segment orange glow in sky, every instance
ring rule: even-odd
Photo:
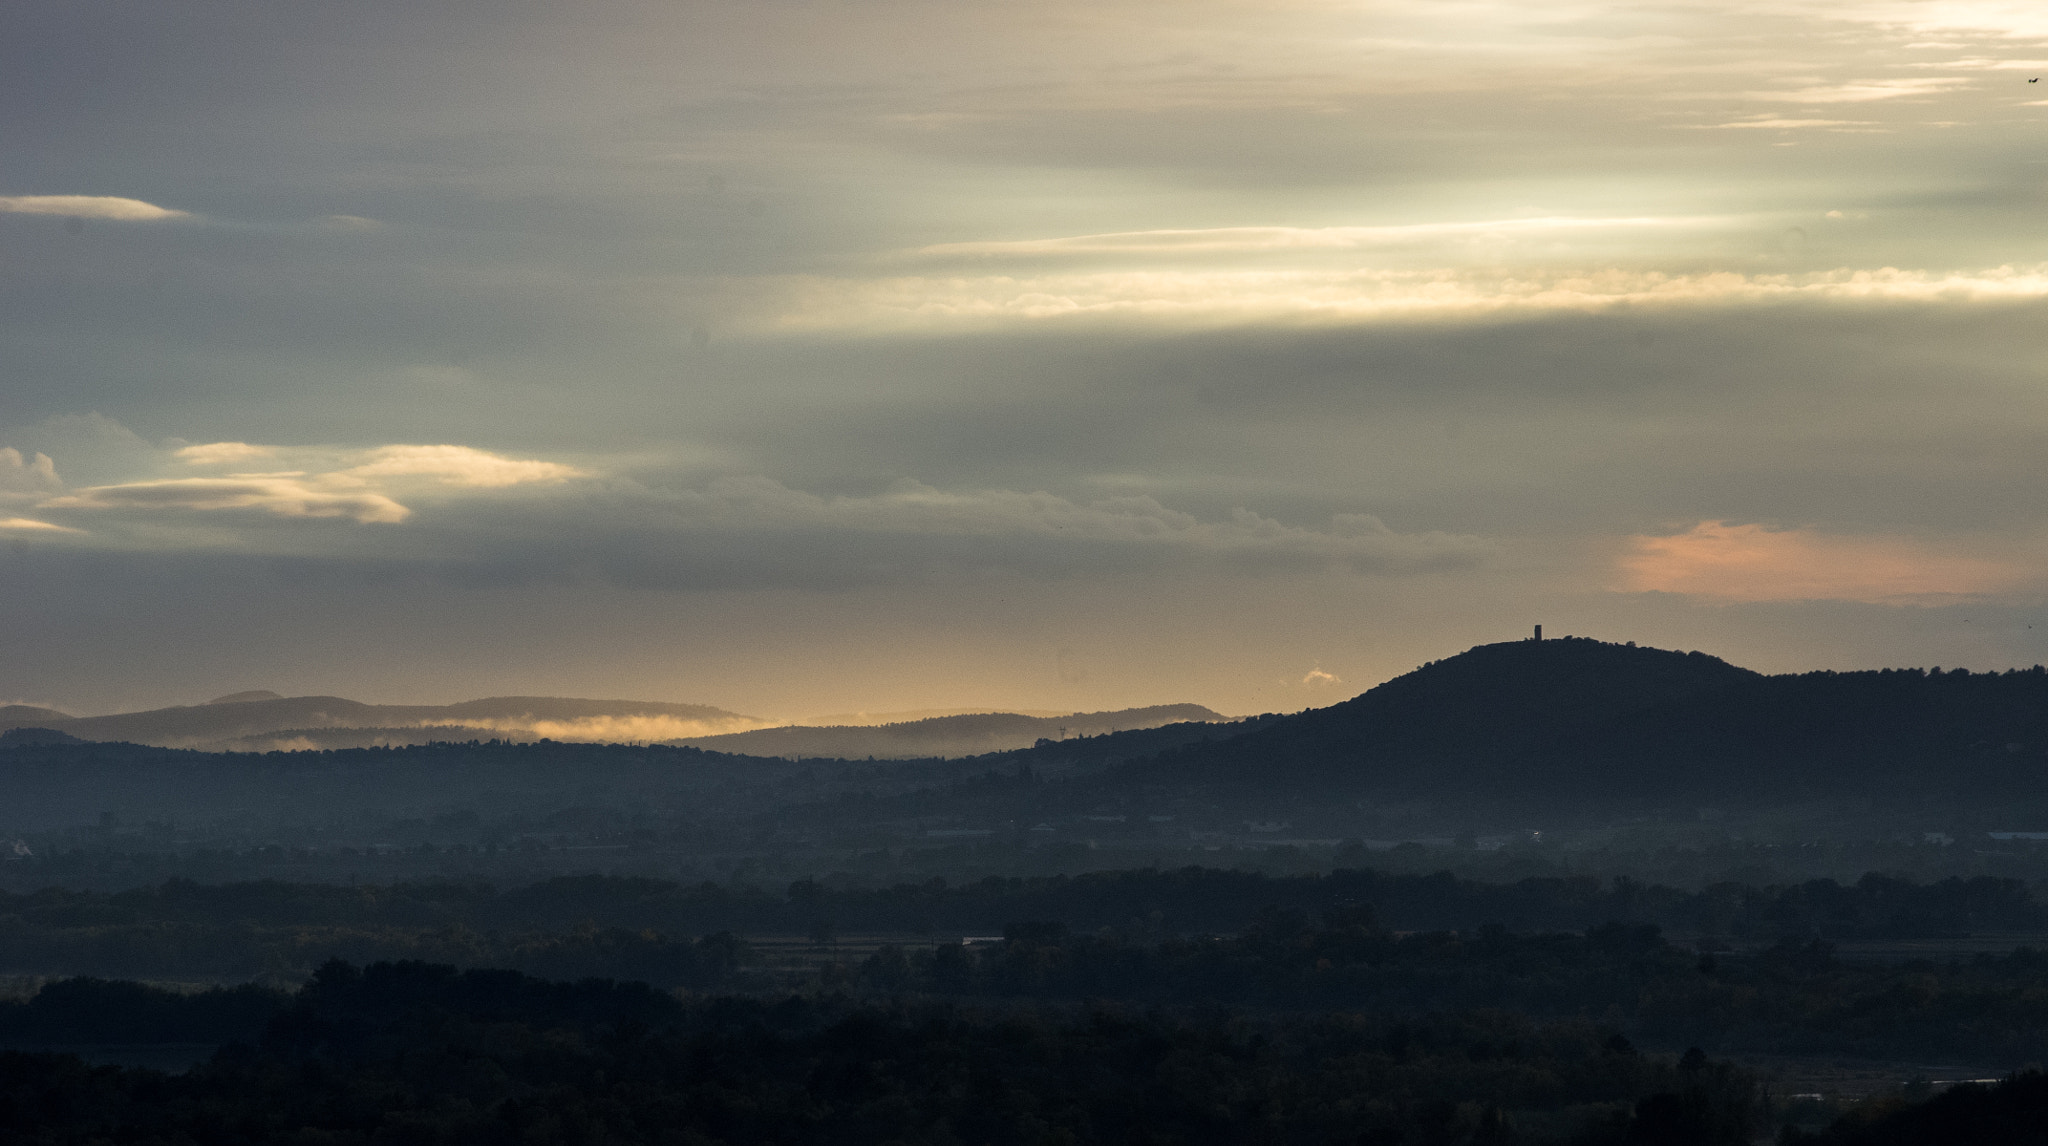
[[[1734,602],[1829,600],[1893,603],[1916,599],[1937,600],[2001,593],[2021,586],[2026,568],[2017,562],[1946,552],[1924,543],[1903,537],[1829,535],[1806,529],[1773,530],[1760,525],[1708,521],[1675,536],[1634,536],[1620,564],[1622,590],[1635,592],[1656,591]]]

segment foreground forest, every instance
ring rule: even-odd
[[[245,1037],[183,1075],[83,1065],[72,1056],[0,1053],[0,1131],[20,1143],[517,1142],[741,1143],[1044,1142],[1745,1143],[1763,1111],[1750,1073],[1700,1054],[1648,1056],[1591,1024],[1538,1025],[1497,1012],[1394,1021],[1347,1015],[1269,1018],[1223,1012],[1176,1014],[1111,1006],[995,1008],[909,1000],[863,1003],[841,997],[678,1000],[641,986],[592,980],[571,984],[413,963],[358,968],[335,962],[259,1016],[233,994],[186,1001],[195,1019],[208,1008],[230,1011]],[[133,1007],[137,987],[87,983],[70,991],[80,1013]]]
[[[21,1142],[1058,1142],[1669,1143],[1982,1141],[1949,1130],[2032,1126],[2048,1115],[2034,1075],[1999,1085],[1802,1094],[1777,1080],[1792,1062],[1951,1063],[1950,1077],[1997,1077],[2048,1057],[2048,954],[2029,949],[1927,958],[1844,958],[1828,940],[1956,942],[2042,922],[2032,888],[1998,879],[1924,884],[1894,878],[1689,891],[1623,882],[1529,880],[1511,886],[1356,870],[1283,879],[1209,868],[861,889],[801,880],[778,892],[600,876],[516,886],[167,885],[116,894],[64,891],[0,897],[0,971],[15,971],[17,996],[1,1005],[0,1131]],[[842,936],[836,918],[869,928],[911,920],[918,934]],[[947,936],[939,927],[1007,918],[992,938]],[[675,930],[688,920],[748,930]],[[1681,941],[1648,920],[1692,926]]]
[[[293,993],[246,988],[180,995],[133,983],[73,979],[49,985],[29,1002],[0,1005],[0,1031],[30,1049],[0,1052],[0,1132],[20,1143],[504,1142],[745,1143],[1347,1142],[1425,1146],[1525,1143],[1741,1146],[1775,1131],[1780,1143],[2041,1142],[2048,1102],[2040,1075],[2020,1073],[1998,1087],[1959,1086],[1920,1106],[1882,1098],[1833,1119],[1801,1096],[1774,1095],[1755,1072],[1689,1048],[1681,1055],[1645,1054],[1618,1031],[1583,1019],[1543,1022],[1500,1010],[1434,1010],[1421,1015],[1141,1008],[1104,1001],[1083,1004],[957,1003],[914,993],[675,997],[640,984],[591,979],[570,983],[412,962],[359,967],[335,961]],[[222,1043],[210,1058],[181,1073],[97,1065],[36,1045],[148,1041]]]

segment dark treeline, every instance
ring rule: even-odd
[[[264,881],[211,885],[182,880],[112,894],[54,888],[27,894],[0,893],[0,969],[15,961],[7,946],[39,933],[168,925],[262,927],[447,928],[535,931],[593,926],[689,933],[806,934],[823,922],[842,933],[989,935],[1020,919],[1056,921],[1077,932],[1105,928],[1143,934],[1227,934],[1243,930],[1271,908],[1318,914],[1366,906],[1380,923],[1396,930],[1470,930],[1493,924],[1518,932],[1582,931],[1608,923],[1652,923],[1671,931],[1763,943],[1789,938],[1847,941],[1958,936],[1981,932],[2048,931],[2048,910],[2022,881],[1985,877],[1922,884],[1874,873],[1848,886],[1828,880],[1764,887],[1725,883],[1692,892],[1623,879],[1535,878],[1509,883],[1353,869],[1292,876],[1192,867],[1030,878],[993,877],[956,886],[939,879],[878,889],[836,887],[814,880],[798,880],[779,893],[731,885],[589,875],[502,889],[481,882],[347,886]]]
[[[484,824],[484,835],[512,836],[540,828],[563,811],[627,816],[642,826],[751,833],[754,818],[821,801],[844,811],[848,797],[881,802],[999,771],[1014,775],[1021,765],[1044,779],[1098,770],[1262,726],[1256,720],[1226,724],[1178,724],[1050,742],[1045,747],[967,758],[837,759],[746,756],[679,745],[480,740],[298,751],[214,752],[113,742],[42,742],[18,728],[0,748],[0,774],[13,796],[0,814],[0,831],[31,833],[72,829],[99,822],[109,811],[129,822],[176,822],[194,831],[258,825],[266,832],[302,835],[454,813]]]
[[[1986,932],[2048,932],[2048,915],[2020,881],[1984,878],[1923,884],[1874,875],[1847,886],[1828,881],[1764,888],[1720,884],[1700,892],[1593,879],[1532,879],[1510,884],[1352,870],[1294,877],[1189,867],[1029,879],[991,878],[955,887],[938,880],[881,889],[845,889],[803,879],[779,894],[751,888],[600,876],[566,877],[506,890],[475,882],[349,886],[264,882],[209,885],[180,880],[115,894],[58,889],[0,897],[0,973],[296,982],[325,960],[415,960],[511,968],[545,976],[606,976],[702,990],[728,984],[747,956],[739,935],[868,935],[944,938],[997,935],[1017,920],[1051,921],[1078,935],[1106,934],[1143,945],[1174,937],[1239,934],[1274,909],[1322,919],[1365,909],[1380,925],[1399,931],[1582,933],[1613,923],[1644,924],[1749,948],[1791,940],[1910,939]]]
[[[233,819],[283,831],[456,808],[488,817],[539,817],[568,807],[668,811],[716,798],[723,814],[742,814],[818,788],[797,780],[802,770],[783,761],[735,757],[683,747],[489,741],[299,752],[216,753],[112,743],[12,747],[0,751],[0,772],[13,794],[0,827],[13,831],[47,830],[94,823],[110,810],[127,819],[151,819],[201,825]]]
[[[130,981],[80,977],[45,983],[32,998],[0,1002],[0,1045],[17,1046],[100,1044],[220,1044],[255,1041],[291,997],[287,993],[250,984],[183,994]]]
[[[1653,1046],[1697,1045],[1721,1052],[1846,1055],[2015,1064],[2048,1059],[2048,954],[2022,949],[2008,956],[1895,964],[1838,961],[1824,942],[1787,940],[1752,955],[1703,955],[1665,941],[1654,926],[1607,925],[1585,934],[1516,935],[1502,930],[1398,934],[1376,927],[1362,908],[1314,924],[1294,912],[1276,911],[1238,937],[1140,942],[1113,936],[1071,935],[1052,922],[1013,924],[1004,942],[905,949],[886,945],[863,959],[823,968],[825,986],[884,994],[899,992],[1005,999],[1111,999],[1158,1005],[1222,1004],[1309,1013],[1356,1010],[1401,1015],[1483,1008],[1554,1018],[1576,1016],[1598,1018]]]
[[[1104,928],[1173,934],[1231,933],[1243,929],[1271,908],[1290,908],[1314,914],[1365,906],[1386,926],[1403,930],[1467,930],[1495,924],[1517,932],[1579,931],[1609,923],[1647,923],[1695,934],[1768,942],[1790,937],[1844,941],[1965,935],[1979,931],[2048,930],[2048,911],[2022,881],[1984,877],[1923,884],[1873,873],[1846,887],[1830,879],[1769,888],[1725,883],[1692,892],[1622,879],[1532,878],[1510,883],[1487,883],[1441,874],[1423,875],[1354,869],[1289,876],[1195,867],[1172,870],[1137,870],[1030,879],[992,878],[953,888],[938,881],[873,890],[836,890],[808,880],[791,885],[781,909],[790,924],[806,915],[828,919],[840,927],[888,931],[972,930],[1019,919],[1057,920],[1077,930]],[[537,885],[525,894],[545,897],[549,885]]]
[[[1059,921],[1013,922],[999,941],[886,944],[844,952],[821,933],[801,960],[770,961],[728,932],[699,937],[585,925],[560,932],[485,932],[467,928],[211,926],[177,922],[64,930],[35,952],[44,968],[70,966],[107,976],[228,977],[234,967],[274,984],[294,985],[327,957],[431,957],[470,967],[509,967],[557,978],[616,977],[702,992],[801,989],[884,999],[901,995],[1057,1003],[1106,998],[1138,1005],[1250,1007],[1269,1012],[1369,1011],[1393,1016],[1492,1008],[1552,1019],[1595,1018],[1657,1047],[1698,1045],[1712,1050],[1970,1061],[1995,1066],[2048,1059],[2048,955],[2024,947],[2008,955],[1900,963],[1841,960],[1820,940],[1788,939],[1747,952],[1707,952],[1666,940],[1655,925],[1610,923],[1579,933],[1518,934],[1496,926],[1460,931],[1396,932],[1380,926],[1367,906],[1336,907],[1317,920],[1298,910],[1273,907],[1238,934],[1218,938],[1110,930],[1076,933]],[[29,1003],[0,1005],[0,1039],[35,1028],[34,1009],[52,1007],[47,987]]]
[[[0,1053],[0,1136],[18,1143],[539,1142],[860,1144],[894,1142],[1370,1143],[1376,1146],[1477,1146],[1482,1143],[1747,1143],[1761,1110],[1753,1077],[1694,1051],[1677,1060],[1638,1054],[1622,1037],[1582,1022],[1542,1025],[1494,1011],[1399,1020],[1352,1015],[1257,1019],[1216,1010],[1185,1014],[1112,1008],[969,1008],[943,1003],[862,1004],[841,999],[711,999],[685,1003],[634,984],[546,982],[518,975],[415,964],[356,967],[334,963],[276,1009],[252,1044],[230,1046],[184,1076],[85,1065],[63,1054]]]
[[[749,957],[749,945],[725,931],[693,937],[654,930],[581,926],[555,931],[480,931],[464,926],[270,926],[168,922],[62,928],[15,927],[0,921],[0,969],[33,975],[80,974],[168,979],[249,980],[296,984],[313,968],[330,959],[379,960],[431,960],[469,967],[511,968],[538,975],[563,978],[606,977],[644,981],[665,988],[707,990],[730,986]]]

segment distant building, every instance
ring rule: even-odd
[[[1538,624],[1534,626],[1534,633],[1532,640],[1540,642],[1543,639],[1542,634],[1542,626]]]

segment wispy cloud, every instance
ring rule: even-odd
[[[1875,121],[1780,117],[1764,116],[1716,124],[1702,125],[1687,125],[1703,130],[1742,130],[1746,129],[1775,130],[1859,128],[1875,126]]]
[[[0,518],[0,530],[23,532],[40,532],[79,533],[83,531],[37,520],[18,517]]]
[[[178,461],[195,465],[207,466],[227,464],[240,464],[253,460],[272,457],[277,453],[275,447],[262,446],[241,442],[229,441],[190,445],[175,450],[173,455]]]
[[[1972,33],[2014,40],[2048,38],[2048,12],[2029,0],[1942,0],[1936,4],[1918,0],[1865,0],[1861,3],[1816,5],[1814,9],[1834,18],[1897,28],[1921,35],[1937,33]]]
[[[1467,565],[1489,549],[1480,538],[1437,532],[1401,534],[1371,515],[1338,514],[1323,528],[1284,523],[1240,507],[1222,518],[1206,520],[1171,508],[1148,496],[1115,497],[1082,503],[1049,493],[997,489],[945,490],[907,480],[878,495],[825,497],[788,487],[765,477],[721,478],[700,491],[669,495],[656,502],[671,530],[683,536],[708,527],[729,533],[867,535],[879,538],[950,538],[1090,547],[1139,547],[1255,564],[1330,564],[1374,571],[1414,571]]]
[[[340,232],[366,233],[384,230],[387,225],[378,220],[361,216],[342,214],[332,214],[319,217],[316,222],[322,229]]]
[[[191,212],[161,207],[138,199],[108,196],[74,195],[28,195],[24,196],[0,196],[0,213],[61,216],[124,221],[160,221],[191,218]]]
[[[1708,217],[1534,217],[1379,226],[1346,226],[1315,228],[1259,226],[1119,232],[1039,239],[961,242],[927,246],[916,253],[933,256],[1010,256],[1114,254],[1197,254],[1350,249],[1471,237],[1554,234],[1603,230],[1642,230],[1725,225],[1729,219]]]
[[[1533,268],[1505,271],[1482,268],[1315,270],[1163,270],[1078,272],[1037,275],[911,276],[866,280],[815,278],[795,284],[795,302],[773,324],[779,330],[878,333],[900,330],[1097,319],[1160,323],[1350,323],[1392,320],[1435,321],[1524,313],[1791,302],[1957,302],[2048,298],[2048,264],[1949,271],[1845,268],[1796,274],[1679,273],[1614,268],[1579,271]]]
[[[180,465],[208,468],[262,461],[305,467],[202,477],[170,477],[93,486],[46,498],[40,505],[53,510],[122,510],[134,512],[253,512],[280,518],[349,520],[364,524],[396,524],[409,518],[413,511],[395,498],[431,488],[496,489],[525,484],[551,484],[589,475],[587,471],[559,463],[509,457],[472,447],[448,444],[383,446],[364,450],[296,449],[228,441],[181,446],[170,455]],[[4,476],[7,458],[0,454],[0,476]]]
[[[1752,91],[1744,93],[1744,98],[1757,101],[1787,102],[1814,105],[1870,102],[1931,96],[1972,86],[1975,81],[1968,77],[1922,77],[1857,81],[1828,85],[1817,85],[1782,91]]]
[[[589,475],[586,471],[563,464],[539,460],[510,458],[472,447],[444,444],[440,445],[392,445],[368,451],[368,460],[340,472],[358,478],[425,477],[461,487],[494,488],[533,483],[555,483]]]
[[[47,509],[213,512],[228,511],[257,512],[281,518],[346,518],[362,523],[396,523],[405,520],[412,511],[383,494],[363,490],[333,489],[329,483],[297,473],[237,474],[214,478],[175,478],[89,487],[42,502]]]

